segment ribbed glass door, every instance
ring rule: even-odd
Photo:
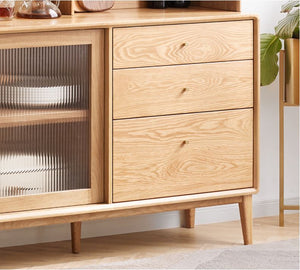
[[[104,62],[101,52],[104,48],[103,30],[87,30],[29,34],[25,34],[20,40],[20,36],[0,36],[0,212],[15,211],[101,202],[103,197],[103,133],[103,107],[104,86],[102,70]]]
[[[12,49],[0,49],[0,116],[2,120],[0,124],[0,197],[25,195],[85,188],[90,188],[89,165],[89,131],[89,102],[90,80],[90,50],[89,45],[66,46]]]

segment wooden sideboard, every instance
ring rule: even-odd
[[[144,8],[115,9],[102,13],[82,13],[53,20],[34,20],[18,19],[0,23],[0,74],[1,78],[0,97],[6,91],[7,83],[4,79],[8,72],[14,76],[19,64],[14,68],[6,68],[11,63],[6,55],[16,53],[15,64],[23,57],[22,50],[33,48],[32,55],[40,47],[41,53],[55,55],[50,53],[52,47],[58,48],[60,59],[52,61],[64,75],[81,76],[76,68],[80,66],[82,73],[88,72],[89,104],[85,107],[58,108],[33,110],[7,109],[3,104],[0,110],[0,138],[4,138],[8,129],[13,135],[16,128],[35,126],[37,134],[46,125],[50,128],[56,125],[84,121],[89,124],[89,150],[88,184],[68,187],[64,184],[33,194],[9,193],[0,197],[0,229],[4,230],[63,223],[71,223],[73,253],[78,253],[80,249],[80,234],[82,221],[178,210],[185,210],[186,228],[194,227],[195,208],[226,204],[238,203],[239,207],[245,244],[252,244],[252,197],[259,189],[259,54],[258,21],[257,17],[210,7],[193,6],[187,9],[152,10]],[[35,76],[45,71],[52,81],[61,76],[59,72],[50,71],[46,59],[44,64],[36,64],[40,69],[25,67]],[[90,51],[79,59],[88,58],[89,66],[85,69],[69,55],[83,55],[81,47]],[[59,131],[62,137],[58,137],[51,143],[63,147],[59,139],[69,140],[66,134],[77,133],[71,130]],[[3,165],[8,150],[0,150],[0,161]],[[73,160],[75,156],[69,153],[64,155],[65,160]],[[4,172],[0,177],[0,188],[6,180]],[[69,61],[75,61],[70,67],[62,68]],[[23,154],[14,148],[13,153]],[[62,179],[60,173],[55,179]],[[30,66],[31,61],[23,60]]]

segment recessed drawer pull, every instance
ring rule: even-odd
[[[189,143],[189,141],[188,140],[184,140],[182,143],[182,146],[190,144]]]
[[[182,43],[181,47],[183,48],[188,46],[189,44],[187,42],[183,42],[185,43]]]

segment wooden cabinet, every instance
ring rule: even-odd
[[[230,11],[216,9],[216,3],[201,8],[201,2],[195,2],[190,9],[164,11],[135,8],[119,10],[115,9],[103,14],[78,14],[49,22],[16,19],[0,28],[0,202],[0,229],[11,229],[70,222],[71,226],[74,253],[79,252],[81,221],[177,210],[185,210],[187,227],[193,227],[195,208],[232,203],[239,203],[245,245],[252,242],[251,233],[252,195],[258,191],[259,76],[258,29],[257,18]],[[237,1],[228,6],[220,0],[220,8],[238,11]],[[12,171],[19,175],[12,186],[10,179]],[[42,174],[33,176],[36,171],[43,170]],[[17,161],[23,165],[16,169]]]

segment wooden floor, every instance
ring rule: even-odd
[[[174,252],[200,250],[222,248],[229,246],[242,245],[242,234],[239,221],[230,222],[197,226],[193,229],[189,229],[179,228],[121,235],[103,237],[86,239],[82,239],[82,252],[77,255],[71,254],[70,249],[71,245],[69,241],[5,248],[0,249],[0,269],[33,268],[52,268],[61,269],[74,268],[94,264],[98,264],[117,261],[121,261],[126,259],[143,258]],[[286,215],[286,222],[285,227],[278,227],[278,217],[273,217],[259,218],[254,220],[254,244],[271,242],[295,238],[299,236],[299,214]]]

